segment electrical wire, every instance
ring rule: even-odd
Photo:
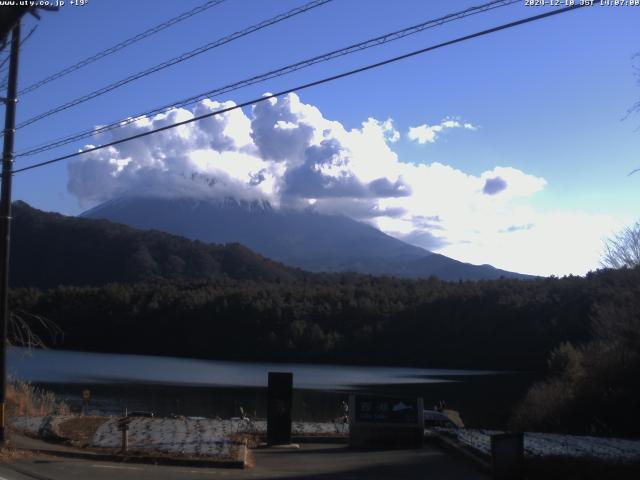
[[[38,25],[35,25],[24,38],[20,41],[20,47],[23,47],[24,45],[37,29]],[[7,54],[6,58],[4,58],[0,64],[0,75],[3,71],[8,70],[9,66],[5,65],[8,61],[10,57],[10,54]],[[8,72],[0,83],[0,91],[6,87],[8,79]]]
[[[171,129],[262,102],[292,93],[327,83],[390,64],[438,49],[501,31],[588,6],[592,5],[585,3],[557,9],[504,24],[424,48],[345,72],[301,85],[222,109],[148,131],[84,150],[55,158],[47,161],[41,162],[17,169],[12,173],[18,173],[38,168],[89,153]]]
[[[185,61],[210,50],[221,46],[260,30],[333,1],[334,0],[313,0],[308,3],[266,20],[240,31],[219,39],[185,53],[147,69],[110,84],[106,86],[42,113],[20,123],[16,127],[16,129],[23,128],[38,121],[98,97],[137,80],[167,68]]]
[[[30,85],[19,91],[19,95],[23,95],[31,92],[51,82],[61,78],[103,58],[115,53],[129,46],[185,20],[216,6],[227,0],[210,0],[194,8],[153,27],[148,29],[113,46],[84,59],[53,74]]]
[[[496,0],[453,13],[364,41],[320,55],[237,82],[211,90],[140,113],[112,123],[87,130],[38,146],[29,147],[15,156],[22,157],[29,156],[63,146],[108,131],[125,126],[141,118],[156,115],[172,109],[191,105],[211,96],[224,94],[294,72],[320,63],[400,39],[446,23],[516,3],[520,3],[520,0]]]

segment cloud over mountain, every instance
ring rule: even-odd
[[[541,267],[513,257],[501,262],[495,251],[478,261],[479,252],[487,252],[488,241],[505,242],[501,232],[513,225],[534,224],[525,234],[558,235],[557,231],[539,230],[552,223],[543,221],[535,210],[524,206],[531,196],[545,187],[546,180],[513,167],[499,166],[475,175],[436,161],[424,162],[402,161],[391,147],[401,138],[391,119],[383,121],[368,117],[358,128],[347,129],[339,122],[325,118],[317,107],[302,102],[297,95],[291,94],[282,98],[266,100],[246,110],[235,110],[79,157],[69,164],[68,190],[85,206],[127,195],[168,197],[257,199],[266,200],[276,207],[312,208],[321,213],[341,213],[373,224],[382,230],[419,245],[474,263],[490,263],[516,271],[544,274],[551,264]],[[150,118],[143,117],[119,129],[97,135],[96,143],[104,143],[234,105],[230,102],[203,100],[190,111],[182,107]],[[424,125],[410,129],[410,136],[420,143],[433,142],[443,130],[456,128],[475,130],[474,124],[448,119],[435,126]],[[512,246],[499,248],[501,260],[521,247],[517,235],[511,235]],[[588,219],[581,227],[568,233],[573,237],[586,228],[594,236],[603,234],[603,226],[596,231]]]

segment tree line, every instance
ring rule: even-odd
[[[583,343],[594,337],[593,320],[607,322],[600,313],[610,302],[612,292],[635,292],[640,276],[638,269],[617,271],[605,270],[582,277],[466,282],[447,282],[436,279],[412,280],[351,274],[320,274],[294,281],[260,281],[223,278],[196,282],[166,281],[112,284],[90,287],[62,286],[45,290],[29,288],[12,290],[11,308],[40,315],[56,323],[64,334],[56,347],[69,349],[185,356],[199,358],[246,360],[325,362],[471,368],[544,369],[549,351],[564,342]]]

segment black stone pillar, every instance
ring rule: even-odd
[[[267,421],[267,444],[272,445],[291,444],[291,437],[292,415],[291,417],[293,391],[292,387],[293,383],[293,373],[269,372],[268,377]]]

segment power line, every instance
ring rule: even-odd
[[[95,128],[73,134],[37,147],[32,147],[16,155],[16,157],[29,156],[56,148],[111,130],[125,126],[144,116],[152,116],[174,108],[184,107],[196,103],[204,98],[227,93],[274,78],[282,76],[324,62],[353,53],[397,40],[462,18],[520,2],[520,0],[494,0],[494,1],[453,13],[361,42],[311,58],[231,84],[201,93],[191,97],[158,107],[152,110]]]
[[[334,0],[313,0],[308,3],[266,20],[240,31],[224,37],[173,58],[155,66],[132,75],[54,108],[33,117],[17,125],[15,129],[19,129],[52,115],[63,111],[100,96],[134,81],[152,74],[169,67],[185,61],[210,50],[216,48],[290,18],[333,1]]]
[[[4,59],[0,62],[0,74],[4,73],[8,68],[6,65],[10,57],[10,55],[6,55]]]
[[[117,44],[82,60],[51,75],[19,91],[19,95],[23,95],[32,92],[46,84],[63,77],[88,65],[105,57],[115,53],[135,43],[164,30],[193,16],[203,12],[222,3],[227,0],[210,0],[205,3],[144,31]]]
[[[20,43],[20,44],[21,49],[38,28],[38,25],[36,25],[32,27],[32,28],[26,36],[22,39]]]
[[[69,154],[14,170],[14,173],[19,173],[48,165],[130,141],[148,136],[211,117],[246,107],[298,91],[303,90],[377,68],[422,54],[438,49],[518,26],[536,21],[591,5],[589,4],[579,4],[558,9],[532,16],[451,40],[394,57],[372,64],[291,88],[269,95],[258,98],[233,106],[211,112],[186,120],[165,126],[81,151]]]
[[[38,25],[35,25],[24,38],[20,41],[20,48],[24,46],[24,45],[37,29]],[[8,65],[4,64],[11,58],[9,53],[6,58],[0,63],[0,75],[4,70],[8,70]],[[8,79],[8,73],[0,83],[0,90],[4,89],[7,85]]]

